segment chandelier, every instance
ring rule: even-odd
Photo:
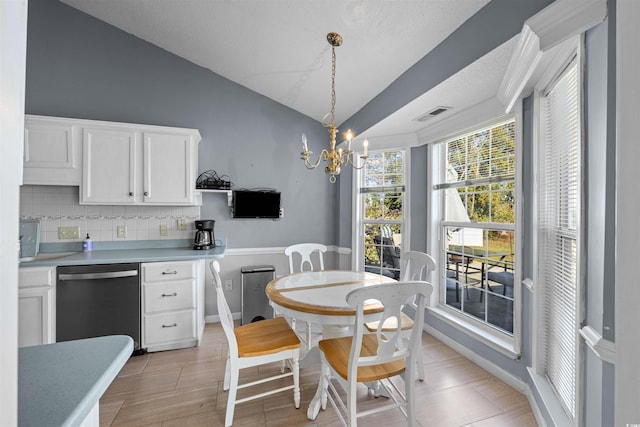
[[[354,136],[350,129],[345,133],[346,144],[346,148],[340,148],[336,149],[336,135],[338,131],[335,125],[335,103],[336,99],[335,90],[335,79],[336,59],[335,48],[341,45],[343,41],[342,37],[336,33],[332,32],[327,35],[327,39],[332,48],[331,89],[331,111],[322,119],[322,125],[328,129],[330,136],[330,146],[329,150],[323,149],[315,163],[309,160],[312,153],[308,148],[306,134],[302,135],[303,150],[301,154],[301,158],[304,162],[305,167],[311,170],[319,166],[321,161],[327,162],[325,166],[325,172],[330,175],[329,179],[331,183],[336,183],[336,175],[340,174],[341,168],[348,164],[357,169],[361,169],[364,165],[358,167],[354,162],[354,152],[351,148],[351,142]],[[368,140],[363,141],[364,152],[360,157],[366,162],[367,156]],[[331,120],[327,123],[327,117],[328,115]]]

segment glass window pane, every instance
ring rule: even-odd
[[[472,133],[446,143],[446,173],[442,180],[446,183],[455,183],[470,179],[505,177],[504,181],[442,190],[445,216],[444,221],[471,223],[469,227],[459,227],[443,224],[444,248],[442,299],[446,305],[509,334],[513,334],[514,231],[487,228],[487,223],[515,224],[515,121],[511,122]]]

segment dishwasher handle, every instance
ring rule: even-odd
[[[138,276],[138,270],[129,270],[125,271],[106,272],[92,273],[83,273],[63,274],[59,274],[58,277],[59,280],[64,280],[68,281],[77,280],[108,279]]]

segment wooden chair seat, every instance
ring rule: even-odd
[[[343,379],[347,380],[349,358],[352,345],[352,337],[337,338],[325,340],[321,340],[318,345],[324,354],[327,361]],[[392,377],[403,373],[405,369],[405,363],[404,359],[372,366],[359,366],[356,382],[370,382]],[[360,357],[372,356],[377,353],[378,343],[376,336],[372,334],[363,335],[363,340]]]
[[[401,324],[400,329],[403,331],[407,331],[412,329],[414,324],[413,320],[407,315],[403,312],[401,312],[400,317],[400,322]],[[381,330],[385,332],[395,331],[397,327],[397,318],[389,318],[384,323]],[[373,321],[364,324],[369,332],[377,332],[379,321]]]
[[[219,274],[220,268],[218,261],[214,260],[210,265],[216,292],[217,306],[220,319],[228,345],[228,353],[226,362],[223,389],[228,392],[227,406],[225,418],[225,427],[231,427],[233,420],[235,408],[237,404],[261,398],[292,389],[295,407],[299,409],[300,403],[299,370],[299,353],[301,342],[284,318],[280,317],[256,322],[234,328],[233,316],[226,300],[222,286],[222,281]],[[239,384],[240,369],[255,367],[276,362],[284,362],[279,374]],[[257,386],[272,381],[276,381],[287,377],[292,377],[292,384],[247,396],[241,399],[237,399],[237,390]],[[291,372],[284,373],[285,364],[289,365]]]
[[[417,426],[414,394],[415,386],[414,381],[416,370],[413,366],[421,350],[422,325],[424,320],[425,299],[432,293],[432,286],[424,281],[382,283],[355,289],[346,294],[346,302],[356,310],[356,316],[353,336],[320,340],[318,345],[322,360],[322,373],[317,393],[310,405],[307,415],[310,420],[315,420],[319,409],[325,409],[327,402],[336,410],[339,419],[344,426],[356,427],[358,418],[389,410],[399,410],[407,419],[407,426]],[[415,304],[417,314],[408,338],[395,320],[396,328],[388,332],[366,333],[365,320],[365,305],[377,300],[384,307],[384,311],[379,315],[380,327],[386,324],[387,319],[400,319],[402,308],[410,304]],[[381,399],[374,405],[364,405],[359,411],[357,399],[359,383],[364,383],[371,389],[384,391],[388,399]],[[404,393],[393,378],[402,375],[404,386]]]
[[[301,343],[297,335],[291,329],[287,321],[282,316],[248,324],[234,328],[234,332],[238,346],[238,357],[251,357],[271,354],[300,347]]]

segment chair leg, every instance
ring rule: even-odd
[[[224,381],[223,386],[223,390],[225,391],[229,390],[230,380],[230,359],[231,358],[227,357],[225,369]]]
[[[423,351],[422,346],[420,346],[416,359],[416,376],[418,380],[423,381],[425,376],[424,371],[424,366],[423,362],[422,351]]]
[[[414,394],[415,386],[413,371],[409,369],[404,371],[406,376],[405,381],[405,396],[407,403],[407,425],[412,426],[416,425],[415,406],[415,398]]]
[[[307,350],[308,352],[311,348],[311,323],[309,322],[307,322],[306,334],[307,346]]]
[[[237,366],[231,366],[230,375],[230,385],[229,389],[227,406],[225,420],[225,427],[231,427],[233,420],[238,383],[239,373]]]
[[[299,357],[295,355],[292,361],[293,378],[294,388],[294,403],[296,408],[300,408],[300,399],[299,376]]]
[[[347,399],[348,421],[348,426],[352,427],[357,425],[357,408],[356,404],[357,390],[357,382],[353,381],[349,381],[347,389]],[[410,427],[416,424],[408,424]]]

